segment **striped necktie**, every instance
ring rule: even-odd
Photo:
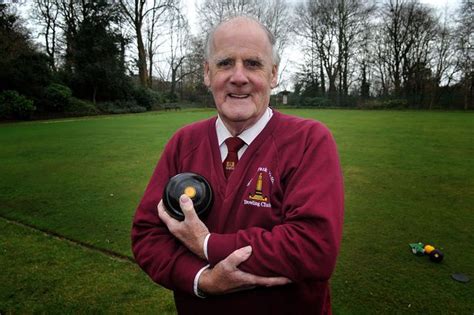
[[[230,137],[225,140],[226,145],[228,150],[228,152],[227,156],[223,162],[223,163],[224,172],[227,179],[230,175],[235,168],[238,161],[238,153],[237,153],[242,147],[245,143],[243,140],[237,137]]]

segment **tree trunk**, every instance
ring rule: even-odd
[[[321,90],[321,95],[324,95],[326,93],[325,84],[325,79],[323,63],[321,59],[320,60],[320,72]]]
[[[149,61],[148,68],[148,87],[152,88],[153,84],[153,52],[151,47],[149,47],[148,52],[149,59],[147,60]]]
[[[429,110],[432,110],[436,99],[437,99],[438,91],[439,87],[438,86],[437,80],[436,82],[433,82],[432,85],[431,96],[429,106]],[[435,81],[434,79],[433,81]]]
[[[120,39],[120,65],[123,73],[125,73],[125,68],[126,70],[125,63],[125,57],[126,45],[125,38],[122,36]]]
[[[464,86],[465,84],[464,93],[464,110],[468,110],[469,109],[470,101],[472,100],[473,92],[473,76],[471,72],[470,76],[468,73],[466,76]]]
[[[172,68],[172,76],[171,80],[170,95],[175,95],[176,87],[176,75],[177,69]]]
[[[148,79],[146,53],[144,44],[141,31],[141,27],[136,26],[137,43],[138,51],[138,62],[139,78],[140,84],[144,87],[148,86],[149,82]]]
[[[328,73],[329,85],[329,89],[328,93],[330,98],[334,100],[334,99],[338,100],[337,96],[336,81],[337,76],[336,74],[330,75]],[[339,105],[341,104],[336,104]]]
[[[93,104],[96,104],[97,86],[94,86],[93,89],[92,100]]]

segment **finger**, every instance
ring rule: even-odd
[[[275,286],[284,285],[292,283],[293,282],[289,279],[284,277],[260,277],[262,278],[258,279],[258,284],[263,286],[270,287]]]
[[[243,272],[239,272],[238,276],[242,282],[249,284],[247,285],[257,286],[261,286],[270,287],[274,286],[285,285],[291,283],[291,280],[285,277],[267,277],[259,276],[249,273]]]
[[[161,199],[158,205],[157,204],[157,209],[159,217],[164,223],[168,226],[171,221],[173,219],[166,211],[162,200]]]
[[[229,290],[228,294],[229,293],[239,292],[241,291],[250,290],[255,288],[258,286],[252,285],[247,285],[249,286],[244,286],[238,287],[234,289]]]
[[[182,210],[185,217],[185,218],[192,219],[195,217],[197,217],[192,200],[185,194],[181,195],[179,200],[180,206]]]
[[[231,267],[235,268],[243,262],[249,258],[252,252],[252,248],[251,246],[247,246],[236,250],[221,262],[229,264]]]

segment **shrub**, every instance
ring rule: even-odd
[[[87,115],[95,115],[99,114],[99,110],[95,107],[93,103],[89,102],[73,97],[72,96],[69,100],[69,105],[67,109],[66,108],[66,112],[71,113],[75,115],[82,116],[82,115],[86,116]]]
[[[403,109],[408,107],[408,103],[407,100],[403,99],[369,99],[371,100],[366,100],[358,104],[358,107],[362,109]]]
[[[174,93],[168,92],[167,94],[166,92],[165,98],[165,102],[168,103],[174,103],[178,101],[178,97],[176,93]]]
[[[302,101],[302,105],[306,107],[328,107],[332,105],[330,99],[322,97],[304,97]]]
[[[45,103],[48,110],[59,112],[64,111],[70,104],[70,100],[72,96],[72,92],[70,88],[66,86],[61,84],[53,83],[48,86],[45,91]]]
[[[408,107],[408,101],[405,99],[389,99],[387,100],[386,100],[382,103],[384,108],[391,109],[404,109]]]
[[[113,102],[101,102],[96,104],[97,107],[102,113],[117,114],[127,113],[128,111],[124,108],[117,106],[117,104]]]
[[[153,90],[146,88],[140,87],[132,90],[132,96],[134,100],[135,100],[138,106],[143,107],[147,110],[151,110],[153,106],[163,102],[162,96],[157,92]]]
[[[32,114],[37,108],[33,105],[33,101],[20,94],[16,91],[12,90],[4,90],[0,95],[0,117],[9,119],[13,118],[20,119],[30,119]]]
[[[136,101],[124,100],[118,100],[114,102],[102,102],[97,104],[98,109],[102,112],[105,113],[113,114],[134,113],[144,112],[148,109],[142,106],[139,106]]]
[[[360,100],[357,105],[358,108],[363,109],[383,109],[382,105],[382,101],[379,99],[370,99],[368,100]]]

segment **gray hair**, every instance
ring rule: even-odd
[[[209,33],[207,37],[204,54],[206,60],[210,60],[209,59],[211,55],[213,42],[215,33],[220,26],[237,18],[243,18],[247,19],[256,23],[264,30],[271,45],[272,53],[272,60],[274,64],[278,66],[280,62],[280,57],[276,45],[276,38],[267,26],[266,26],[258,20],[253,17],[242,15],[232,16],[222,21],[212,28]]]

